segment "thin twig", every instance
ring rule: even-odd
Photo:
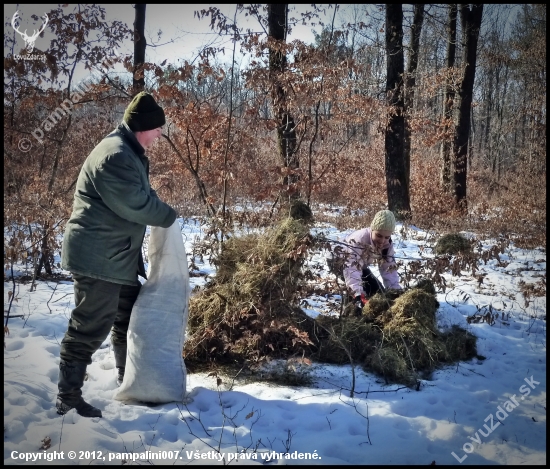
[[[340,398],[341,403],[342,402],[346,405],[353,407],[358,414],[367,420],[367,436],[369,444],[372,445],[372,443],[370,437],[370,420],[368,414],[368,403],[366,399],[365,400],[365,404],[367,408],[367,414],[366,416],[361,413],[357,408],[357,404],[355,400],[356,399],[352,399],[352,404],[350,404]]]
[[[11,274],[13,287],[12,292],[12,294],[9,300],[9,303],[7,313],[5,324],[5,329],[7,328],[11,310],[12,304],[15,298],[15,294],[16,286],[13,269],[13,263],[12,261],[10,266],[11,270]]]
[[[52,304],[57,302],[66,297],[67,296],[69,296],[73,294],[74,293],[68,293],[64,295],[58,299],[52,302]]]
[[[50,312],[50,314],[52,314],[52,310],[49,306],[49,304],[55,293],[57,289],[58,285],[58,284],[56,281],[55,286],[49,299],[47,303],[46,304]]]

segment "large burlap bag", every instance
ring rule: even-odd
[[[188,316],[188,305],[190,292],[188,267],[185,249],[178,223],[176,220],[170,228],[151,227],[148,253],[149,257],[148,279],[142,287],[132,311],[128,332],[126,365],[123,383],[113,397],[121,401],[139,401],[149,403],[165,403],[184,400],[186,389],[186,369],[182,355]]]

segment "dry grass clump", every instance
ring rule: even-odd
[[[477,356],[476,341],[477,340],[475,336],[466,330],[454,324],[450,329],[440,334],[445,347],[444,354],[445,352],[444,361],[447,362],[454,362],[473,358]]]
[[[402,290],[398,290],[388,289],[383,293],[379,292],[374,295],[370,298],[368,302],[363,308],[363,315],[369,320],[375,320],[384,313],[388,311],[393,303],[400,295],[405,292]]]
[[[472,249],[471,245],[468,239],[462,235],[458,233],[449,233],[439,238],[434,248],[436,254],[440,255],[445,254],[449,254],[453,255],[461,253],[469,253]]]
[[[391,333],[395,330],[401,333],[408,331],[409,327],[415,329],[419,327],[432,331],[436,331],[436,319],[435,315],[439,305],[434,295],[418,288],[414,288],[407,291],[395,300],[389,311],[392,314],[383,316],[388,321],[384,324],[386,332]]]
[[[367,365],[384,376],[387,381],[398,381],[407,384],[413,384],[418,380],[420,372],[431,372],[438,364],[440,355],[444,348],[438,341],[438,333],[436,321],[436,312],[439,305],[434,295],[417,288],[413,288],[397,298],[389,309],[377,318],[378,322],[381,326],[383,337],[373,355],[367,359]]]
[[[297,220],[302,220],[306,222],[311,222],[313,219],[313,213],[309,205],[305,202],[299,199],[291,200],[290,207],[290,217]]]
[[[203,290],[191,297],[189,308],[188,335],[184,349],[185,361],[207,363],[211,362],[222,363],[242,362],[246,360],[257,362],[268,356],[280,358],[305,351],[311,343],[307,333],[297,326],[308,318],[299,308],[293,306],[302,281],[301,266],[310,241],[307,227],[300,221],[289,218],[262,233],[230,238],[224,244],[221,254],[215,262],[217,269],[215,277]]]
[[[428,376],[443,363],[469,359],[476,355],[476,337],[457,326],[445,333],[441,333],[437,327],[436,314],[439,304],[436,299],[433,284],[427,280],[420,282],[418,286],[407,291],[394,300],[390,300],[391,306],[385,311],[380,311],[382,302],[379,298],[365,313],[379,328],[381,335],[373,353],[366,357],[365,366],[381,374],[388,383],[392,381],[412,385],[420,378]]]
[[[379,340],[380,336],[379,329],[372,324],[366,322],[363,317],[359,317],[351,316],[339,318],[333,316],[323,315],[319,315],[314,322],[314,329],[311,335],[315,342],[316,349],[313,356],[317,360],[322,362],[339,364],[350,363],[350,355],[354,362],[362,362],[366,356],[370,353],[375,343]]]
[[[411,367],[403,357],[399,350],[389,346],[378,346],[368,358],[365,364],[367,369],[371,369],[384,377],[386,383],[394,382],[406,384],[411,386],[417,382],[417,372],[411,368]]]
[[[431,280],[423,278],[422,278],[417,281],[417,282],[414,288],[421,289],[433,295],[437,294],[436,293],[436,290],[434,284]]]

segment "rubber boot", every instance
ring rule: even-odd
[[[87,363],[83,362],[71,362],[60,360],[60,367],[58,387],[59,391],[57,397],[56,406],[58,415],[64,415],[69,411],[74,408],[78,414],[84,417],[102,417],[101,410],[85,402],[82,396],[82,387],[84,382],[84,378],[86,373]]]
[[[117,379],[116,383],[119,388],[122,384],[125,372],[125,367],[127,350],[127,346],[125,345],[116,344],[111,341],[115,359],[115,365],[117,369]]]

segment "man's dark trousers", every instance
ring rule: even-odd
[[[136,284],[132,286],[114,283],[73,273],[74,287],[75,307],[72,311],[67,330],[61,344],[60,359],[69,362],[84,362],[88,364],[92,364],[92,356],[99,348],[111,331],[113,344],[126,347],[127,333],[131,312],[141,287],[140,282],[136,279]]]

